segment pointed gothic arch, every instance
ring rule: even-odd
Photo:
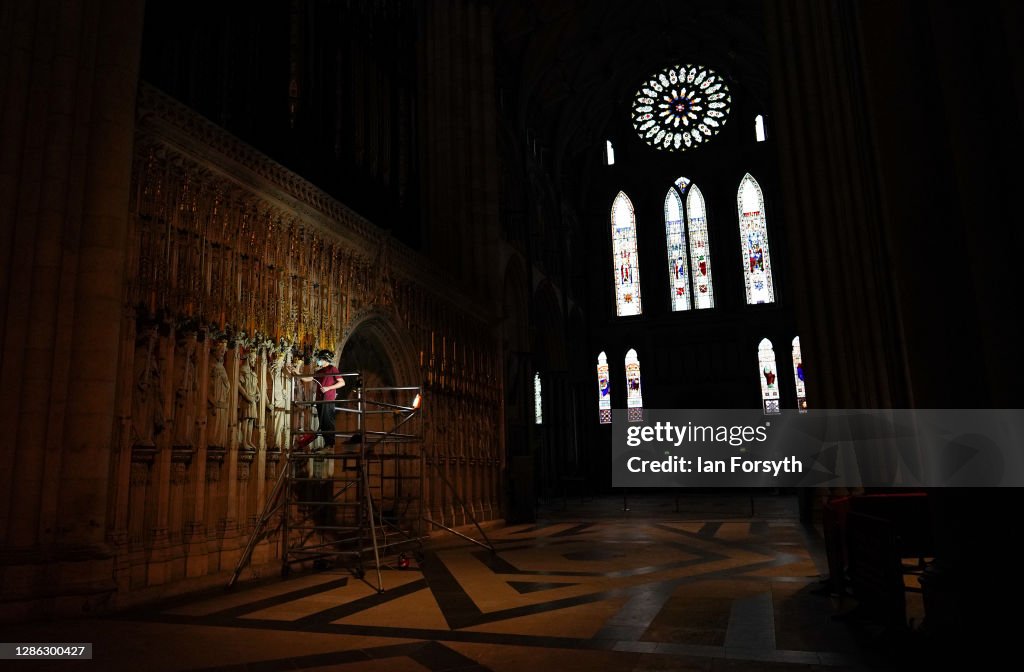
[[[598,354],[596,370],[597,371],[598,393],[599,424],[611,424],[611,389],[609,371],[609,367],[606,353],[603,351]]]
[[[758,374],[760,381],[763,412],[767,415],[780,413],[777,363],[772,343],[769,339],[763,338],[758,346]]]
[[[616,316],[642,315],[639,267],[637,249],[636,221],[634,206],[626,194],[621,191],[616,195],[611,208],[611,223],[613,270],[613,279],[615,290]]]
[[[625,366],[627,409],[627,418],[629,422],[641,422],[643,418],[643,406],[641,372],[636,349],[629,349],[626,354],[624,362]]]
[[[775,298],[766,223],[764,197],[760,186],[749,172],[743,177],[737,190],[737,207],[742,259],[746,291],[746,301],[748,305],[767,303],[773,303]]]
[[[705,200],[698,186],[685,177],[679,177],[666,194],[664,208],[671,308],[674,312],[715,307]]]

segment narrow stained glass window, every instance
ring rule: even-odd
[[[802,357],[799,337],[795,337],[792,342],[792,355],[797,403],[798,410],[802,413],[806,413],[808,407],[806,395],[805,375]]]
[[[643,422],[643,406],[640,369],[637,353],[635,349],[630,349],[625,356],[626,385],[627,391],[627,421],[632,422]]]
[[[665,197],[664,208],[671,307],[673,311],[683,311],[691,308],[690,280],[686,229],[682,195],[690,184],[686,177],[681,177],[675,183],[675,187],[670,187]]]
[[[773,303],[775,299],[764,210],[764,201],[762,191],[755,179],[748,172],[741,181],[737,194],[737,201],[742,260],[744,271],[747,304]]]
[[[605,352],[601,352],[598,357],[597,364],[598,397],[599,407],[599,424],[611,424],[611,396],[610,389],[609,368]]]
[[[613,265],[616,305],[616,314],[621,317],[642,314],[636,235],[636,226],[634,208],[628,197],[620,190],[613,203],[611,213]]]
[[[763,115],[757,115],[755,118],[755,136],[757,142],[764,142],[766,138],[765,126],[764,119]]]
[[[543,423],[543,409],[541,379],[538,371],[536,372],[534,378],[534,392],[535,414],[535,424],[539,425]]]
[[[613,144],[610,140],[606,140],[606,165],[610,166],[615,164],[615,157]]]
[[[763,410],[766,415],[778,414],[780,410],[776,360],[772,344],[766,337],[760,343],[758,347],[758,353],[759,375],[762,395]]]
[[[706,211],[703,196],[699,188],[684,177],[679,177],[665,196],[665,216],[670,296],[672,311],[709,308],[714,307],[714,298],[709,249]]]
[[[714,308],[714,294],[712,278],[710,252],[705,204],[703,196],[699,188],[695,184],[690,187],[686,196],[686,204],[694,293],[694,308],[699,309]]]

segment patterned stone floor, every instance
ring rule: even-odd
[[[342,569],[304,574],[114,617],[11,628],[4,641],[93,641],[95,669],[204,670],[482,671],[561,670],[710,670],[851,669],[863,665],[847,627],[829,617],[835,611],[831,599],[812,593],[823,571],[814,537],[795,521],[791,499],[763,498],[756,504],[741,497],[728,499],[716,510],[715,500],[683,502],[677,511],[671,499],[626,501],[631,511],[623,511],[622,499],[569,503],[567,510],[547,512],[545,522],[490,530],[498,554],[447,537],[432,545],[419,569],[383,571],[386,591],[380,594]],[[68,669],[63,663],[31,664],[34,669]]]

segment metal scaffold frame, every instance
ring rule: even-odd
[[[481,542],[428,518],[423,505],[424,468],[435,468],[420,447],[422,435],[414,421],[419,415],[423,396],[419,386],[364,387],[361,373],[321,374],[301,374],[300,378],[318,380],[328,375],[345,377],[354,393],[347,398],[327,401],[296,399],[295,377],[291,379],[292,421],[284,464],[254,529],[226,587],[232,588],[249,562],[257,544],[277,521],[281,535],[281,574],[287,577],[293,565],[310,563],[322,567],[332,563],[344,565],[378,592],[383,592],[382,557],[413,545],[416,558],[422,561],[421,546],[428,535],[423,523],[435,526],[494,551],[482,528],[467,509],[467,513],[486,542]],[[332,403],[338,419],[348,420],[331,433],[312,427],[312,408],[322,409]],[[376,583],[366,579],[366,564],[371,557]],[[451,482],[441,473],[444,485],[464,508]],[[333,440],[329,446],[323,440],[333,434]]]

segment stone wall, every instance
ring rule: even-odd
[[[50,597],[40,598],[38,571],[7,568],[7,577],[24,576],[13,595],[22,615],[80,612],[84,604],[119,607],[225,581],[240,556],[282,468],[283,433],[274,431],[281,407],[282,366],[324,347],[341,353],[353,333],[376,340],[389,359],[397,385],[423,385],[425,401],[417,429],[422,432],[422,512],[448,527],[501,517],[502,435],[497,341],[486,312],[427,261],[313,186],[155,89],[142,83],[139,90],[119,324],[119,350],[108,366],[117,379],[108,473],[91,481],[88,488],[106,493],[104,560],[90,600],[62,600],[59,581]],[[273,531],[257,545],[247,577],[279,570],[280,537]],[[42,487],[60,491],[59,471],[40,473]]]

